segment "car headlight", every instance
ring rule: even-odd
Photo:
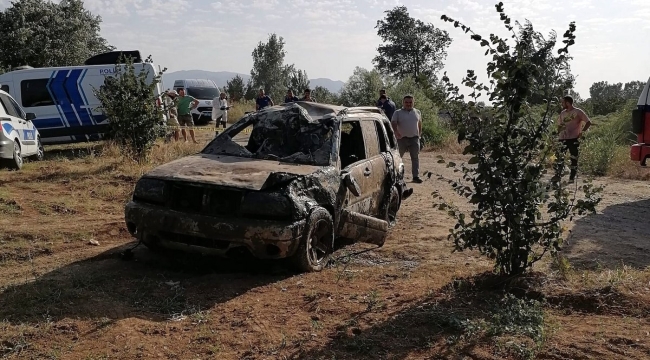
[[[293,213],[293,206],[291,200],[286,196],[278,193],[254,192],[250,192],[245,195],[240,208],[242,215],[249,217],[254,217],[264,219],[275,219],[279,220],[284,219],[290,219]]]
[[[141,178],[137,183],[134,191],[133,198],[136,201],[140,201],[161,204],[165,202],[165,182],[161,180],[146,178]]]

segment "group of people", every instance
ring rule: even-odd
[[[297,102],[297,101],[316,102],[316,100],[311,97],[311,89],[307,88],[303,92],[303,97],[299,98],[295,96],[292,89],[288,89],[286,95],[284,99],[284,103]],[[256,111],[262,110],[267,107],[274,106],[274,103],[271,97],[266,94],[264,89],[259,89],[258,97],[256,99]]]
[[[187,135],[185,127],[189,128],[189,133],[192,140],[196,145],[198,143],[195,138],[195,133],[193,129],[194,125],[193,117],[191,113],[193,109],[197,108],[199,104],[199,100],[187,94],[185,88],[180,88],[178,91],[174,90],[168,90],[163,93],[168,116],[167,125],[174,128],[173,137],[178,142],[181,132],[186,143],[187,141]],[[215,97],[212,102],[212,120],[217,122],[225,129],[227,125],[227,118],[229,107],[225,92],[221,92],[219,98]]]
[[[422,147],[422,116],[420,111],[414,107],[414,97],[410,95],[403,96],[402,107],[398,110],[395,103],[387,94],[385,89],[380,89],[379,96],[376,106],[382,109],[390,121],[397,140],[399,151],[402,158],[408,150],[411,159],[413,182],[422,183],[419,173],[419,153]],[[558,119],[559,135],[563,152],[569,152],[571,157],[570,175],[569,182],[574,182],[577,174],[579,147],[579,141],[591,125],[591,121],[584,111],[573,106],[573,98],[569,96],[564,96],[561,101],[562,109]],[[193,118],[191,112],[200,102],[193,97],[186,94],[185,89],[180,88],[177,93],[174,89],[166,91],[168,114],[168,125],[174,126],[174,140],[179,141],[179,128],[183,127],[181,131],[186,143],[187,137],[185,127],[189,128],[190,137],[194,143],[198,143],[195,139]],[[219,97],[213,100],[212,120],[217,121],[225,128],[227,124],[228,104],[226,94],[222,91]],[[296,97],[290,88],[287,92],[283,103],[299,101],[317,102],[311,96],[311,90],[308,88],[303,91],[303,98]],[[273,100],[265,93],[264,89],[260,89],[256,102],[256,112],[274,104]],[[581,123],[585,123],[584,128]]]

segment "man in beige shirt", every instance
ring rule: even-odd
[[[583,132],[587,131],[591,125],[591,121],[583,110],[573,106],[573,98],[570,96],[563,96],[561,104],[563,109],[559,116],[558,121],[559,139],[563,145],[562,150],[565,154],[568,149],[571,156],[571,163],[570,182],[574,181],[577,173],[579,149],[579,140],[582,136]],[[582,128],[582,122],[586,124]]]

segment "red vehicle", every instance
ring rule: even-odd
[[[646,166],[646,161],[650,156],[650,78],[640,96],[637,109],[633,110],[632,117],[633,130],[636,135],[637,133],[637,144],[631,146],[630,156],[633,161],[639,161],[641,166]]]

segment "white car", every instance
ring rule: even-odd
[[[21,107],[7,92],[0,90],[0,126],[2,129],[0,132],[0,160],[4,166],[17,170],[22,169],[24,157],[32,157],[38,160],[43,160],[44,152],[39,133],[32,121],[37,117],[32,113],[25,113]]]

